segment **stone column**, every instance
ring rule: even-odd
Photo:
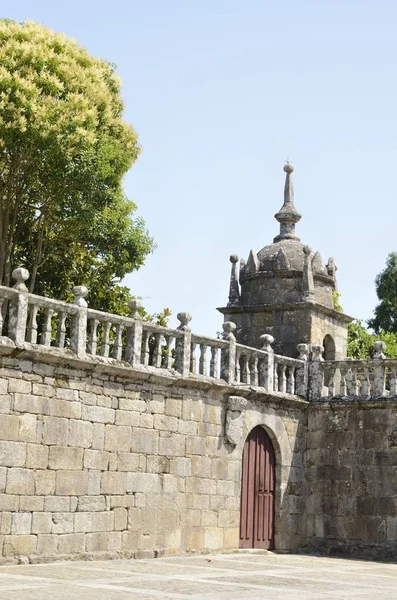
[[[87,331],[87,303],[85,299],[88,293],[88,289],[84,286],[75,286],[73,289],[73,293],[75,297],[73,304],[77,306],[78,308],[77,312],[71,316],[71,350],[79,357],[86,357]]]
[[[301,367],[297,369],[296,376],[296,394],[305,398],[307,398],[308,394],[308,367],[309,349],[309,345],[302,343],[303,344],[298,344],[297,349],[299,353],[299,360],[305,361]]]
[[[141,364],[142,337],[143,327],[142,318],[138,310],[143,307],[140,300],[134,298],[127,303],[131,311],[131,317],[134,321],[131,326],[128,327],[126,333],[126,340],[125,359],[131,366],[135,367]]]
[[[236,341],[234,333],[236,330],[236,324],[232,322],[228,321],[222,324],[223,329],[222,338],[230,343],[227,348],[222,348],[221,353],[221,378],[225,380],[226,382],[231,383],[235,381],[236,361]]]
[[[323,361],[322,354],[324,350],[323,345],[311,345],[312,354],[309,369],[309,399],[313,400],[321,398],[323,394],[324,376],[324,371],[322,363]]]
[[[274,337],[268,334],[263,334],[260,338],[262,345],[261,350],[267,353],[264,357],[260,364],[259,381],[259,385],[263,387],[268,391],[274,391],[274,351],[271,345],[274,341]]]
[[[22,345],[25,341],[26,329],[28,313],[28,301],[29,293],[25,282],[29,277],[29,271],[24,268],[17,268],[12,273],[12,278],[17,281],[13,287],[18,293],[9,303],[9,312],[8,337],[17,345]]]
[[[189,312],[182,312],[177,314],[177,319],[181,322],[177,329],[183,332],[182,336],[176,338],[175,347],[175,360],[176,370],[184,377],[188,377],[190,373],[191,347],[191,331],[188,325],[192,318]]]

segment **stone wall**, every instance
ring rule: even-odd
[[[308,532],[308,545],[313,548],[336,552],[346,552],[352,554],[384,558],[397,556],[397,402],[395,397],[389,400],[385,399],[348,402],[344,401],[319,402],[311,405],[308,417],[307,479],[308,485],[307,514]]]
[[[241,458],[245,438],[254,426],[263,424],[273,441],[276,454],[277,493],[276,498],[276,549],[295,549],[304,543],[303,455],[306,437],[306,402],[286,396],[256,393],[243,386],[236,388],[220,381],[188,380],[174,372],[150,368],[137,370],[109,361],[69,358],[52,348],[17,349],[0,345],[0,422],[0,554],[2,561],[26,560],[39,561],[68,558],[152,556],[193,551],[231,550],[238,547]],[[229,444],[224,435],[228,397],[237,394],[245,396],[249,403],[241,419],[241,432],[236,445]]]

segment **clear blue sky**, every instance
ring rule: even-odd
[[[125,279],[134,294],[143,296],[148,309],[155,312],[167,306],[175,313],[186,309],[193,314],[192,330],[212,335],[221,328],[222,316],[214,308],[227,302],[231,252],[247,259],[250,247],[257,251],[272,241],[279,228],[273,216],[282,204],[284,160],[288,155],[294,164],[295,202],[303,217],[296,229],[302,240],[321,253],[325,262],[331,254],[336,259],[342,306],[347,313],[367,320],[376,304],[374,280],[390,252],[397,249],[397,195],[393,172],[397,165],[397,137],[397,3],[393,0],[287,0],[281,1],[237,0],[69,0],[63,3],[52,0],[2,0],[2,16],[18,20],[32,19],[72,36],[94,54],[116,63],[123,83],[126,117],[139,133],[143,153],[125,180],[126,192],[137,204],[158,246],[144,268]]]

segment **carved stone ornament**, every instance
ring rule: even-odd
[[[243,412],[247,406],[248,402],[245,398],[237,396],[229,396],[226,416],[225,435],[226,440],[233,446],[237,445],[241,439],[243,431]]]

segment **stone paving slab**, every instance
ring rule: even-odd
[[[70,562],[36,565],[0,566],[0,596],[1,600],[112,600],[246,600],[280,600],[286,598],[290,600],[333,600],[337,599],[382,600],[397,598],[397,564],[386,564],[333,558],[275,554],[257,555],[245,552],[233,554],[173,557],[148,560],[125,560],[86,562]]]

